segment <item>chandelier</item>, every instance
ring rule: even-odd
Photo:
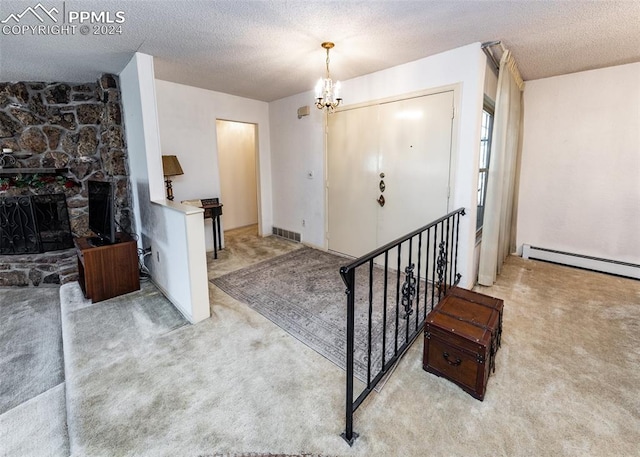
[[[334,43],[330,42],[324,42],[320,45],[326,50],[326,77],[320,79],[316,85],[315,90],[316,107],[319,109],[325,109],[331,113],[339,106],[342,100],[340,96],[340,90],[341,86],[339,81],[333,82],[330,77],[329,66],[330,61],[329,54],[330,49],[334,47]]]

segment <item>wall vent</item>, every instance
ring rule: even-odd
[[[640,279],[640,265],[600,258],[537,247],[532,246],[525,244],[523,247],[523,258],[528,259],[537,259],[565,265],[577,267],[636,279]]]
[[[296,232],[291,231],[279,228],[278,228],[274,226],[272,230],[273,235],[274,235],[288,239],[297,242],[301,242],[301,234]]]

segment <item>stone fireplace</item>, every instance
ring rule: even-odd
[[[77,279],[75,252],[72,237],[91,235],[88,228],[87,181],[91,179],[113,181],[116,189],[115,216],[116,222],[122,231],[133,232],[126,145],[117,76],[105,74],[95,83],[0,82],[0,286],[33,286],[64,283]],[[25,233],[21,245],[12,242],[21,230]],[[24,218],[28,220],[25,227],[20,227]]]

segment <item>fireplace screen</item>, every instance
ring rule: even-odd
[[[71,232],[65,195],[60,194],[7,197],[0,198],[0,254],[16,254],[39,253],[69,248],[73,247],[73,240]]]

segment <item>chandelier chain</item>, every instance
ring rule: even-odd
[[[329,52],[329,48],[327,48],[326,51],[327,55],[326,60],[326,71],[327,79],[330,79],[330,72],[329,68],[330,60]]]

